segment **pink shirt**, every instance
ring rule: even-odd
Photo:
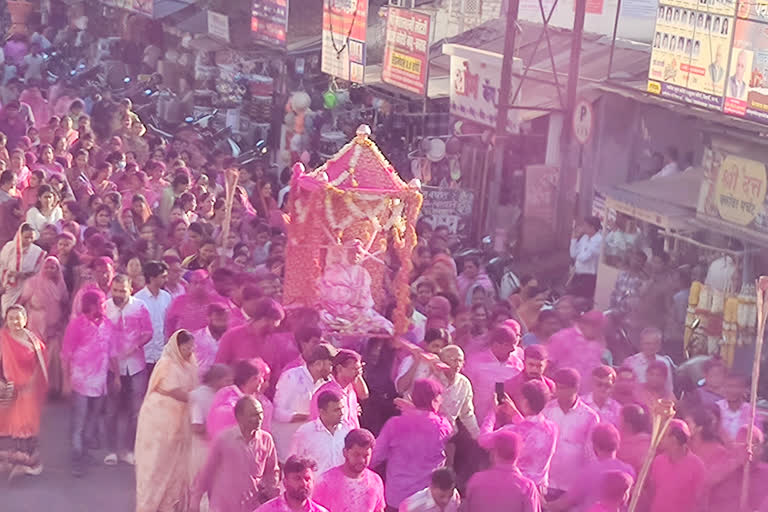
[[[257,431],[252,439],[246,440],[238,426],[223,431],[213,442],[206,461],[195,481],[195,491],[192,496],[197,499],[207,493],[209,498],[211,510],[218,512],[250,512],[257,504],[258,489],[276,489],[279,472],[274,444],[270,434],[261,430]]]
[[[495,384],[499,382],[504,383],[519,374],[523,368],[523,364],[521,360],[511,354],[506,361],[501,361],[488,349],[471,356],[467,361],[464,373],[471,381],[474,392],[475,415],[479,418],[485,418],[494,405],[495,395]]]
[[[286,502],[284,496],[282,495],[265,503],[253,512],[295,512],[295,509],[290,508]],[[329,512],[327,509],[317,504],[317,503],[310,499],[306,503],[301,512]]]
[[[383,512],[385,508],[384,488],[382,480],[379,475],[367,468],[359,478],[351,478],[345,475],[341,466],[328,470],[317,478],[312,498],[317,502],[333,512]]]
[[[145,342],[149,341],[153,334],[153,328],[149,313],[143,302],[129,295],[126,305],[121,308],[116,305],[113,299],[109,299],[105,305],[105,312],[107,317],[115,326],[115,342],[121,375],[134,375],[146,369],[146,362],[144,348]]]
[[[192,333],[195,340],[195,354],[200,374],[202,377],[214,363],[219,345],[219,340],[213,337],[208,326]]]
[[[549,486],[549,474],[551,461],[555,452],[555,448],[558,437],[558,426],[540,414],[527,417],[520,423],[507,425],[502,429],[508,429],[520,435],[522,440],[521,451],[518,458],[517,465],[522,475],[530,479],[541,488]]]
[[[339,393],[342,397],[342,404],[344,407],[344,415],[342,419],[343,423],[353,429],[360,428],[359,417],[359,406],[357,396],[352,384],[347,385],[344,389],[333,377],[330,381],[324,384],[314,391],[310,406],[310,419],[317,419],[319,416],[317,401],[319,396],[323,391],[330,390]]]
[[[214,439],[220,432],[238,424],[235,417],[234,410],[237,401],[244,395],[240,389],[234,385],[222,388],[216,392],[205,422],[209,439]],[[262,406],[263,414],[262,430],[268,432],[271,430],[271,421],[273,413],[273,406],[269,399],[259,393],[256,398]]]
[[[701,501],[701,495],[703,491],[705,478],[705,467],[700,458],[689,451],[683,458],[677,461],[671,461],[666,454],[662,453],[655,458],[651,471],[649,481],[653,490],[653,495],[650,509],[654,512],[691,512],[696,510]]]
[[[116,348],[114,344],[115,332],[113,325],[105,316],[98,325],[82,314],[71,320],[68,325],[62,341],[61,358],[69,363],[71,371],[71,380],[72,390],[81,395],[91,397],[99,397],[107,394],[107,379],[109,368],[109,359],[116,356]]]
[[[432,471],[442,466],[445,461],[444,448],[453,431],[450,421],[444,417],[431,412],[420,410],[413,410],[402,415],[391,418],[385,423],[376,442],[371,461],[370,468],[386,462],[386,474],[387,484],[385,491],[387,506],[398,507],[402,501],[416,492],[429,486]]]
[[[622,406],[615,400],[609,397],[601,408],[595,401],[592,393],[590,393],[583,397],[584,403],[594,410],[598,415],[601,423],[609,423],[618,427]]]
[[[471,477],[467,485],[466,495],[462,503],[462,509],[468,512],[540,512],[541,508],[540,503],[539,493],[534,483],[523,476],[514,464],[498,464],[487,470],[476,473]]]
[[[577,370],[582,377],[580,393],[585,394],[591,391],[591,372],[598,366],[602,365],[602,359],[603,345],[597,340],[587,340],[577,327],[570,327],[559,331],[549,338],[548,345],[549,362],[553,369],[558,368],[571,368]]]

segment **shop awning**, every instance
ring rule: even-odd
[[[544,30],[544,25],[519,20],[520,31],[516,41],[517,53],[525,65],[530,67],[522,86],[519,107],[525,107],[520,114],[522,122],[542,116],[553,109],[561,109],[565,99],[573,31],[549,26],[547,30],[552,52],[551,59],[546,36],[536,45]],[[647,79],[650,45],[622,40],[616,40],[611,73],[612,79],[621,83],[645,85]],[[582,50],[580,62],[580,87],[604,81],[608,76],[608,67],[610,56],[611,38],[596,34],[585,33],[582,40]],[[502,54],[504,45],[505,19],[495,19],[444,41],[451,43]],[[556,74],[552,68],[553,60]]]
[[[693,168],[677,175],[635,182],[611,187],[599,188],[600,192],[606,197],[606,207],[661,227],[675,230],[688,231],[693,230],[690,221],[695,215],[699,192],[703,178],[703,170],[699,168]]]

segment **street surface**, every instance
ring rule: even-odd
[[[104,451],[92,452],[95,462],[89,466],[86,476],[82,478],[74,478],[70,473],[69,410],[66,401],[48,402],[42,420],[41,447],[44,470],[39,477],[22,476],[9,483],[5,474],[0,479],[0,512],[133,512],[135,487],[133,468],[124,464],[111,467],[103,465]]]

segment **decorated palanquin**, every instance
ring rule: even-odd
[[[343,335],[362,336],[377,333],[403,333],[408,329],[409,279],[412,268],[411,255],[417,241],[415,226],[422,203],[419,181],[405,183],[369,137],[371,129],[361,125],[355,138],[322,166],[308,173],[301,163],[294,165],[289,198],[290,222],[288,226],[283,297],[286,308],[311,307],[319,310],[325,330]],[[395,307],[392,315],[393,323],[383,317],[392,303]]]

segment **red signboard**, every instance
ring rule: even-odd
[[[430,15],[401,8],[390,7],[388,10],[385,53],[383,62],[382,77],[383,81],[419,95],[425,95],[429,61]]]
[[[254,40],[271,46],[282,47],[286,47],[286,41],[288,18],[288,0],[253,0],[252,5],[251,30]]]

